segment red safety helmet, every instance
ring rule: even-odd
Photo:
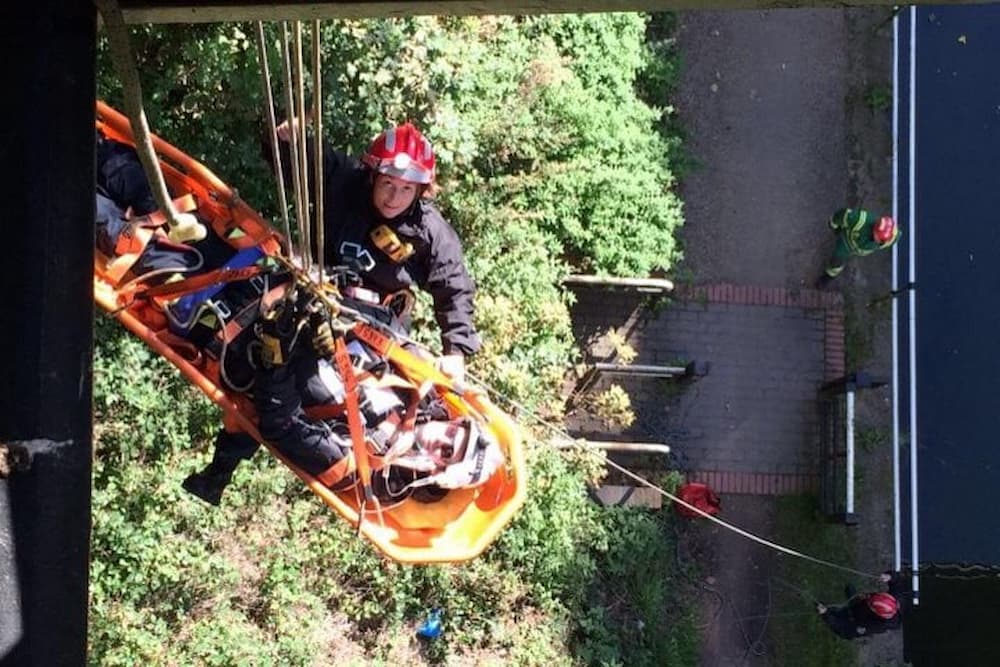
[[[721,508],[721,502],[712,489],[703,483],[691,482],[683,485],[679,488],[677,494],[679,499],[710,515],[717,515]],[[683,505],[675,503],[675,510],[679,515],[689,518],[698,518],[703,515]]]
[[[867,599],[867,605],[869,609],[879,617],[887,620],[893,618],[898,612],[899,607],[898,602],[895,597],[888,593],[882,592],[877,592],[869,595]]]
[[[427,185],[434,180],[435,156],[431,143],[410,122],[386,130],[374,138],[362,161],[380,173],[392,176],[415,183]]]
[[[894,239],[896,232],[896,225],[894,219],[890,216],[881,216],[874,226],[873,231],[874,240],[880,244],[888,243]]]

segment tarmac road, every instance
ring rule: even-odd
[[[862,103],[864,90],[890,80],[891,26],[880,26],[889,10],[803,10],[688,12],[680,14],[678,44],[684,62],[676,104],[682,125],[688,130],[687,148],[696,165],[682,183],[687,223],[682,232],[686,263],[696,284],[723,282],[770,287],[811,287],[834,243],[824,223],[832,211],[847,204],[883,209],[891,203],[888,114],[876,115]],[[767,577],[774,555],[744,539],[710,530],[704,564],[713,586],[727,596],[726,608],[706,624],[699,665],[772,665],[762,621],[770,611]],[[770,535],[774,517],[773,498],[733,496],[722,500],[730,520],[761,535]],[[856,293],[884,290],[888,284],[888,257],[850,265],[840,283]],[[862,559],[886,562],[883,541],[891,538],[873,508],[863,508],[870,520],[860,527]],[[901,655],[900,639],[894,636],[863,647],[862,665]],[[874,344],[877,359],[888,358],[888,336]],[[869,72],[873,62],[886,71]],[[749,645],[759,637],[765,645]]]
[[[684,235],[686,263],[699,280],[779,287],[794,287],[812,283],[828,249],[820,223],[843,204],[848,188],[848,150],[844,130],[848,67],[848,39],[844,10],[772,10],[752,11],[691,12],[682,14],[678,40],[684,64],[677,105],[682,122],[689,133],[688,150],[698,166],[685,179],[682,191],[686,214]]]

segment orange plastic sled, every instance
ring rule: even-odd
[[[198,351],[191,343],[170,332],[157,299],[130,299],[129,291],[116,288],[121,277],[113,259],[96,252],[94,282],[96,302],[171,363],[224,411],[224,419],[249,433],[263,443],[335,511],[355,526],[388,558],[405,563],[459,562],[475,558],[494,540],[525,501],[527,472],[519,430],[514,421],[477,389],[453,383],[433,365],[406,350],[374,327],[359,323],[353,333],[387,357],[399,372],[416,385],[429,381],[436,386],[453,416],[470,416],[491,431],[503,449],[507,460],[484,484],[475,488],[452,490],[435,502],[422,502],[410,497],[390,507],[378,509],[372,502],[363,505],[359,485],[336,493],[290,462],[259,436],[252,401],[242,394],[224,390],[218,361]],[[205,166],[155,135],[153,141],[167,185],[174,197],[192,196],[198,217],[237,250],[258,245],[265,254],[277,256],[281,251],[281,238],[265,220]],[[127,118],[99,100],[96,112],[96,126],[106,137],[135,145]]]

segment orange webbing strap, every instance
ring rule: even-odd
[[[352,452],[342,458],[320,474],[316,475],[316,478],[327,487],[331,487],[338,483],[346,477],[354,472],[356,468],[355,463],[355,457]]]
[[[168,223],[167,214],[161,210],[157,210],[135,220],[135,223],[144,226],[149,226],[158,227]],[[192,194],[186,194],[171,201],[176,212],[181,213],[185,213],[193,211],[197,209],[197,203]]]
[[[164,212],[158,210],[141,217],[129,220],[129,224],[124,228],[116,242],[115,249],[115,257],[108,261],[104,270],[116,286],[137,261],[159,228],[167,222],[167,218]],[[179,212],[189,212],[197,209],[197,202],[191,194],[187,194],[173,201],[174,208]]]
[[[136,298],[170,297],[174,298],[197,291],[211,285],[246,280],[262,273],[265,269],[257,264],[235,269],[219,269],[178,281],[142,289],[136,294]]]
[[[364,493],[364,501],[374,500],[370,484],[371,474],[367,449],[361,419],[357,384],[355,375],[343,337],[338,335],[335,339],[335,350],[334,359],[345,386],[345,394],[346,410],[349,430],[351,437],[355,462]]]
[[[127,272],[134,266],[154,235],[155,230],[137,225],[127,225],[120,234],[115,246],[115,256],[106,263],[104,270],[114,285],[118,285],[122,280]]]
[[[240,311],[238,315],[225,324],[217,338],[223,343],[227,344],[233,341],[241,332],[245,330],[248,324],[244,324],[245,320],[242,316],[251,308],[260,310],[262,303],[268,301],[272,303],[286,291],[288,286],[283,284],[275,287],[270,290],[257,301],[253,302]]]
[[[339,419],[344,417],[345,413],[345,409],[342,404],[332,403],[324,404],[306,407],[303,408],[307,418],[313,421],[327,421],[333,419]]]
[[[422,358],[398,345],[394,339],[365,322],[358,322],[351,330],[352,334],[368,345],[380,355],[394,364],[411,380],[422,384],[429,383],[446,393],[452,393],[466,397],[470,393],[464,385],[441,372],[433,363]]]

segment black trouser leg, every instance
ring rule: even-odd
[[[223,493],[240,462],[251,457],[259,445],[250,435],[241,432],[231,433],[221,429],[217,437],[212,462],[202,471],[188,476],[183,483],[184,489],[211,505],[219,505]]]

